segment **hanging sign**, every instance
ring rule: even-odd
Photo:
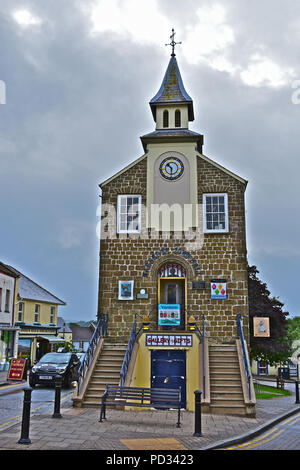
[[[227,293],[226,288],[227,284],[226,281],[221,280],[217,280],[215,281],[211,281],[211,299],[226,299],[227,297]]]
[[[156,334],[152,335],[147,333],[146,338],[146,346],[165,346],[171,347],[169,346],[191,347],[192,345],[192,335],[177,335],[173,334],[167,335],[160,335]]]
[[[269,317],[254,317],[253,319],[253,323],[254,337],[270,337],[270,330]]]
[[[159,325],[170,326],[179,326],[180,324],[180,305],[178,304],[159,304],[158,309],[158,323]]]
[[[7,378],[7,380],[26,380],[26,359],[12,359],[10,363],[10,366]]]

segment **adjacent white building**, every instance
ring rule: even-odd
[[[9,363],[9,359],[17,356],[18,341],[19,327],[15,327],[15,314],[16,310],[19,276],[7,266],[0,262],[0,370],[8,369]]]

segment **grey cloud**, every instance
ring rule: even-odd
[[[82,2],[71,0],[44,2],[30,0],[13,2],[13,8],[27,8],[44,21],[42,27],[22,32],[11,17],[12,1],[2,0],[0,8],[0,39],[3,51],[0,78],[7,83],[7,105],[0,105],[0,187],[9,204],[2,199],[0,208],[6,224],[1,224],[1,238],[4,242],[6,261],[27,273],[29,269],[37,281],[41,278],[51,285],[44,285],[69,303],[61,314],[70,319],[88,319],[96,313],[98,244],[96,233],[96,210],[99,200],[98,184],[144,153],[138,136],[155,129],[148,102],[157,92],[167,66],[169,53],[163,44],[145,45],[126,40],[113,33],[90,36],[90,24],[80,7]],[[178,40],[183,43],[178,49],[177,56],[185,87],[194,100],[196,119],[190,128],[204,134],[204,154],[250,181],[246,193],[249,260],[266,276],[265,281],[276,287],[276,292],[292,313],[298,314],[298,301],[292,285],[285,280],[295,276],[295,260],[299,260],[298,242],[299,224],[298,218],[299,128],[300,107],[291,103],[291,83],[279,88],[247,86],[236,76],[213,70],[206,64],[191,65],[184,57],[184,34],[188,25],[196,25],[196,9],[212,2],[191,0],[186,2],[165,0],[159,3],[162,12],[173,21]],[[285,2],[230,0],[222,3],[228,10],[227,18],[236,35],[236,41],[227,51],[232,62],[246,67],[252,54],[262,47],[265,54],[283,67],[293,66],[299,75],[299,6]],[[62,237],[69,235],[68,246],[61,246]],[[62,231],[61,220],[71,221]],[[166,43],[171,32],[166,31]]]

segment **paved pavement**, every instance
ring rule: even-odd
[[[10,427],[0,431],[0,450],[120,450],[208,450],[243,441],[255,435],[300,410],[300,405],[295,403],[295,392],[292,387],[292,395],[288,397],[283,397],[257,401],[256,412],[256,418],[251,418],[206,414],[202,414],[202,437],[194,437],[194,413],[182,411],[182,428],[176,428],[177,412],[169,410],[165,411],[154,410],[140,411],[120,411],[113,409],[107,410],[107,420],[99,423],[99,409],[88,409],[73,408],[70,396],[61,402],[61,418],[52,418],[52,414],[31,414],[29,436],[32,444],[26,445],[17,443],[21,435],[21,422]]]

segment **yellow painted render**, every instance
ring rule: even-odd
[[[66,333],[60,333],[58,332],[57,336],[65,339],[66,342],[72,342],[72,332],[68,333],[64,332]]]
[[[58,309],[57,305],[39,301],[22,299],[23,307],[23,317],[22,321],[25,323],[35,323],[35,305],[39,305],[39,316],[38,323],[42,325],[44,324],[49,325],[50,323],[50,319],[51,307],[54,307],[54,312],[53,321],[51,324],[57,325],[57,313]],[[18,321],[18,307],[16,310],[16,321]]]
[[[199,385],[200,367],[199,363],[200,355],[200,351],[199,346],[200,344],[198,336],[194,333],[189,332],[193,337],[193,347],[180,347],[182,348],[174,347],[163,348],[157,347],[148,347],[145,343],[145,337],[146,333],[142,333],[138,340],[139,346],[135,364],[130,385],[132,387],[140,387],[151,388],[151,350],[163,349],[174,350],[186,350],[186,390],[187,410],[191,411],[195,411],[195,400],[194,391],[199,389]],[[168,331],[168,334],[173,333]]]
[[[148,214],[147,227],[151,229],[151,224],[150,217],[151,213],[150,209],[152,204],[154,203],[154,196],[153,192],[154,188],[154,169],[155,163],[158,157],[167,152],[175,152],[183,154],[189,162],[190,170],[190,204],[192,204],[196,207],[198,201],[197,184],[197,153],[195,150],[195,142],[189,142],[175,143],[168,142],[164,143],[149,143],[147,146],[148,150],[147,159],[147,202]],[[194,228],[198,226],[197,215],[197,211],[194,211],[193,224]]]

